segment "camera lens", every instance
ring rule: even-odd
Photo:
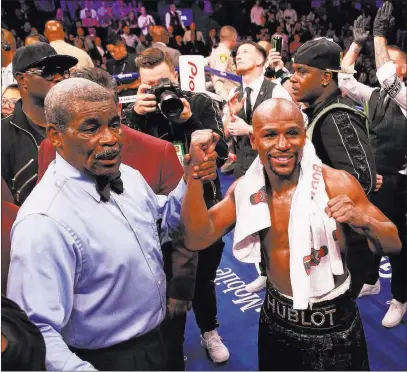
[[[184,108],[184,106],[182,102],[178,96],[174,92],[170,91],[164,91],[160,96],[159,106],[163,114],[168,117],[179,117],[182,112]]]

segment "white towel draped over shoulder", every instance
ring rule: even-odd
[[[307,140],[300,165],[301,169],[299,180],[292,200],[288,230],[290,257],[290,276],[293,295],[293,309],[307,309],[311,297],[321,296],[334,289],[334,275],[342,275],[344,271],[339,246],[336,240],[336,223],[334,219],[328,217],[325,211],[329,199],[325,189],[321,161],[316,155],[314,147],[311,142]],[[260,238],[259,231],[270,227],[272,223],[267,202],[264,167],[257,156],[245,175],[238,183],[235,190],[236,210],[236,223],[234,235],[233,252],[235,257],[243,262],[252,263],[260,262]]]

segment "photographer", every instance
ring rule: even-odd
[[[173,64],[168,54],[157,48],[149,48],[142,52],[136,60],[139,70],[141,82],[135,104],[130,112],[126,114],[131,126],[143,132],[171,142],[181,151],[185,152],[189,147],[192,132],[198,129],[211,129],[222,136],[215,149],[218,154],[218,167],[222,166],[228,155],[228,149],[223,137],[221,114],[217,102],[204,93],[192,93],[178,89],[178,77]],[[216,330],[219,325],[216,317],[217,310],[214,279],[222,255],[224,243],[221,239],[209,248],[199,253],[199,257],[194,298],[192,304],[198,326],[201,330],[201,344],[207,349],[213,361],[218,362],[226,361],[229,357],[229,352],[222,342]],[[168,354],[168,369],[173,370],[184,369],[183,351],[182,351],[185,326],[186,314],[180,314],[174,320],[166,319],[162,326],[164,332],[165,344]],[[204,185],[204,195],[208,206],[212,206],[222,198],[219,178],[214,181]]]

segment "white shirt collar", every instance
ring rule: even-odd
[[[264,75],[261,75],[260,77],[255,80],[251,83],[247,85],[248,84],[243,83],[243,89],[244,91],[246,87],[250,87],[254,93],[255,92],[261,91],[260,90],[264,80]]]

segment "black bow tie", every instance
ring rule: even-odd
[[[96,180],[96,189],[99,194],[100,194],[101,198],[102,201],[106,202],[110,200],[110,189],[116,193],[119,194],[123,193],[123,183],[120,177],[121,177],[121,173],[119,170],[116,174],[110,177],[98,177]]]

